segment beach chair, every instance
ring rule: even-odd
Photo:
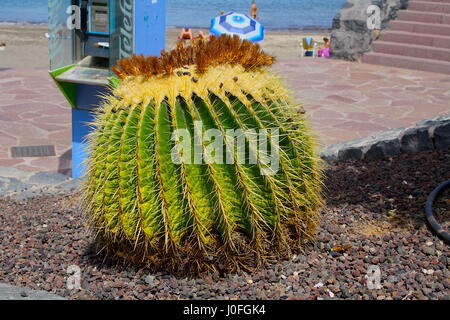
[[[302,39],[302,43],[300,44],[302,52],[302,57],[311,56],[311,57],[315,57],[316,56],[316,52],[315,48],[317,44],[313,39],[312,37],[308,36],[309,37],[305,37]]]

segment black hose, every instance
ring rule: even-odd
[[[425,206],[426,217],[428,222],[432,229],[436,232],[438,236],[442,238],[445,242],[450,243],[450,233],[444,230],[440,224],[438,223],[433,214],[433,204],[436,197],[443,192],[443,190],[450,186],[450,180],[442,183],[432,191],[427,200]]]

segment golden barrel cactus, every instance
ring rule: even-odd
[[[121,80],[98,110],[93,131],[89,137],[89,156],[84,191],[85,212],[101,243],[112,253],[137,263],[145,263],[154,268],[176,271],[228,270],[249,269],[261,266],[266,259],[289,257],[311,239],[318,223],[318,210],[322,203],[320,162],[314,150],[314,142],[303,115],[277,77],[266,70],[275,59],[263,53],[258,45],[226,35],[186,47],[182,45],[158,58],[137,56],[121,60],[114,70]]]

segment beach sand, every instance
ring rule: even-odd
[[[0,68],[31,68],[35,67],[44,68],[48,67],[48,39],[44,36],[48,28],[44,25],[26,25],[16,24],[14,25],[0,25],[0,42],[6,42],[6,48],[0,51]],[[282,32],[275,32],[267,31],[265,40],[261,44],[262,48],[268,53],[275,56],[279,59],[297,59],[301,58],[301,52],[299,44],[304,36],[308,35],[313,36],[316,41],[321,42],[324,36],[330,37],[330,34],[322,33]],[[177,40],[180,30],[176,29],[167,29],[167,35],[166,48],[173,48]],[[195,34],[199,30],[193,30]]]

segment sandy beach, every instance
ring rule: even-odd
[[[19,68],[48,67],[48,41],[44,34],[47,32],[47,26],[43,25],[26,25],[16,24],[14,25],[0,25],[0,42],[5,42],[6,46],[5,50],[0,51],[0,68]],[[267,31],[265,40],[261,44],[262,48],[268,53],[275,56],[279,59],[300,59],[301,55],[300,44],[303,36],[313,36],[316,41],[321,42],[324,36],[330,37],[330,34],[322,33],[282,32],[275,32]],[[176,29],[167,29],[166,48],[172,48],[177,40],[180,31]],[[193,34],[196,34],[199,29],[195,29]]]

